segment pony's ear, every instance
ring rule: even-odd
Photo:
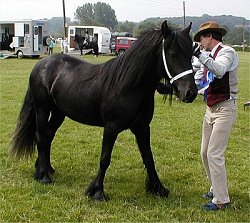
[[[189,25],[190,26],[187,26],[184,30],[183,28],[182,32],[188,35],[191,29],[192,23],[191,21]]]
[[[162,34],[164,38],[169,34],[171,33],[171,29],[169,28],[166,19],[162,24],[161,28]]]

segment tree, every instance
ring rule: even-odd
[[[94,18],[93,5],[89,3],[86,4],[82,6],[77,7],[76,12],[74,14],[75,18],[75,22],[79,23],[77,24],[88,25],[96,25],[96,21],[95,23]]]
[[[126,32],[133,33],[134,30],[136,26],[137,25],[133,22],[126,21],[124,22],[118,22],[118,24],[115,28],[115,31],[120,32]]]
[[[100,23],[111,29],[113,29],[118,23],[115,13],[115,12],[111,7],[110,5],[105,3],[97,2],[98,3],[94,4],[94,17],[95,21],[99,22]]]
[[[86,25],[100,25],[113,29],[118,23],[116,16],[114,11],[109,4],[104,3],[100,2],[98,2],[95,4],[87,3],[77,8],[75,14],[75,19],[79,24]]]
[[[160,28],[163,21],[162,19],[158,21],[154,22],[156,21],[152,21],[149,19],[147,19],[139,23],[138,28],[137,26],[135,30],[134,28],[134,32],[133,32],[135,36],[141,35],[139,34],[145,30],[150,29],[158,29]]]
[[[243,31],[243,27],[239,27],[237,28],[238,27],[234,28],[228,31],[227,35],[225,36],[224,40],[226,44],[239,45],[243,45],[243,33],[244,31],[245,33],[245,40],[246,40],[245,44],[249,45],[249,33],[246,29]]]

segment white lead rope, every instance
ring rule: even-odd
[[[191,73],[193,73],[193,70],[191,69],[183,72],[173,77],[171,75],[168,68],[165,55],[164,44],[164,39],[163,37],[162,44],[162,56],[165,69],[165,70],[167,74],[170,79],[170,82],[171,84],[176,80],[182,77]]]

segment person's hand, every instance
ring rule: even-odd
[[[196,42],[193,42],[193,56],[197,56],[195,57],[199,58],[199,56],[201,53],[200,48],[200,44]]]

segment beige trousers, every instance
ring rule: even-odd
[[[212,202],[216,204],[222,204],[230,202],[228,191],[227,182],[227,178],[224,153],[227,145],[232,128],[236,118],[237,108],[236,100],[231,100],[227,101],[221,102],[211,107],[207,106],[206,111],[203,122],[202,132],[201,153],[201,158],[206,172],[211,185],[214,198],[213,198]]]

